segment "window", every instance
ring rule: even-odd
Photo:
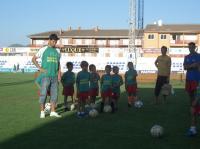
[[[106,40],[96,40],[96,44],[99,45],[106,45]]]
[[[166,35],[165,34],[161,34],[160,37],[160,39],[166,39]]]
[[[172,36],[173,41],[174,40],[176,40],[176,35],[174,33]]]
[[[98,55],[95,53],[91,53],[91,54],[92,57],[96,57]]]
[[[35,44],[38,45],[48,45],[48,40],[35,40]]]
[[[127,39],[123,39],[122,42],[123,45],[128,45],[129,44],[129,40]]]
[[[92,39],[85,39],[85,45],[92,45]]]
[[[105,53],[105,57],[110,57],[110,53]]]
[[[111,40],[109,41],[111,46],[114,46],[119,45],[119,40]]]
[[[65,45],[69,45],[69,39],[62,39],[62,44]]]
[[[118,56],[119,57],[123,57],[123,53],[119,53]]]
[[[75,44],[80,45],[82,44],[82,39],[75,39]]]
[[[154,39],[154,34],[149,34],[148,37],[148,39]]]

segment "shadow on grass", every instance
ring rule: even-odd
[[[185,94],[182,89],[176,89],[175,92],[176,92],[175,96],[170,96],[165,104],[156,105],[152,105],[153,95],[153,89],[149,88],[142,88],[140,91],[140,97],[143,101],[145,106],[140,109],[132,108],[127,108],[127,97],[126,93],[122,93],[119,102],[119,110],[115,114],[107,113],[103,113],[95,118],[86,117],[88,118],[77,118],[74,112],[68,112],[62,113],[63,118],[52,118],[48,117],[37,120],[42,123],[39,127],[35,126],[35,128],[24,133],[18,134],[6,141],[0,143],[0,149],[10,149],[14,148],[19,149],[48,149],[52,148],[67,149],[109,149],[113,148],[118,149],[124,148],[145,149],[153,149],[157,148],[162,149],[187,149],[200,148],[199,136],[195,138],[187,138],[185,135],[185,131],[189,123],[189,117],[187,114],[188,107],[187,96],[185,101]],[[157,121],[164,127],[166,132],[163,138],[159,139],[151,137],[149,130]],[[58,110],[62,110],[63,106],[60,106]],[[32,116],[36,116],[35,112]]]
[[[4,83],[0,83],[0,87],[10,86],[17,85],[27,84],[33,82],[35,80],[25,80],[27,81],[14,82]]]

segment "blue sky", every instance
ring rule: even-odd
[[[1,11],[0,16],[1,19],[0,24],[0,47],[7,46],[14,43],[29,44],[29,39],[26,35],[47,31],[63,29],[64,30],[70,26],[75,29],[80,26],[84,29],[89,29],[98,26],[103,29],[128,29],[129,11],[129,0],[1,0],[1,4],[0,7]],[[151,24],[155,21],[162,19],[164,24],[200,24],[200,0],[144,0],[145,4],[144,9],[144,25]]]

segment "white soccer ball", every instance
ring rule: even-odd
[[[90,105],[86,104],[85,107],[85,108],[86,113],[90,113],[88,112],[92,109]]]
[[[95,109],[93,109],[89,111],[89,116],[94,118],[95,117],[98,115],[98,111]]]
[[[162,95],[167,96],[171,94],[172,86],[171,84],[165,84],[162,86],[161,93]]]
[[[135,100],[134,106],[137,108],[141,108],[143,106],[143,102],[141,100],[137,100],[136,102]]]
[[[75,104],[71,104],[70,109],[71,111],[75,110]]]
[[[45,103],[45,107],[44,112],[46,113],[50,113],[51,108],[51,104],[49,103]]]
[[[109,105],[105,105],[103,111],[106,113],[110,113],[112,110],[111,106]]]
[[[91,103],[90,105],[92,109],[94,109],[98,108],[97,104]]]
[[[86,109],[91,108],[89,104],[86,104],[85,107]]]
[[[158,137],[156,138],[161,137],[162,137],[164,133],[164,130],[162,126],[158,125],[154,125],[151,129],[150,132],[153,137]]]

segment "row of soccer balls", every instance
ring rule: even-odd
[[[141,108],[143,106],[143,102],[140,100],[139,100],[134,103],[134,107],[139,108]],[[51,106],[50,103],[46,103],[45,106],[45,113],[49,113],[50,111]],[[104,105],[104,112],[108,113],[112,111],[110,110],[112,110],[110,105],[106,105],[105,107]],[[90,106],[88,105],[84,106],[87,108],[88,108],[92,107],[90,108],[95,109],[97,108],[97,105],[95,104],[91,105]],[[74,110],[75,109],[75,105],[73,104],[70,106],[70,110]]]
[[[92,117],[96,117],[98,115],[98,111],[97,111],[95,106],[96,105],[92,106],[92,108],[89,112],[89,116]],[[143,106],[143,102],[140,100],[139,100],[135,102],[134,105],[136,108],[141,108]],[[112,110],[111,106],[109,105],[105,105],[103,111],[106,113],[110,113]]]

